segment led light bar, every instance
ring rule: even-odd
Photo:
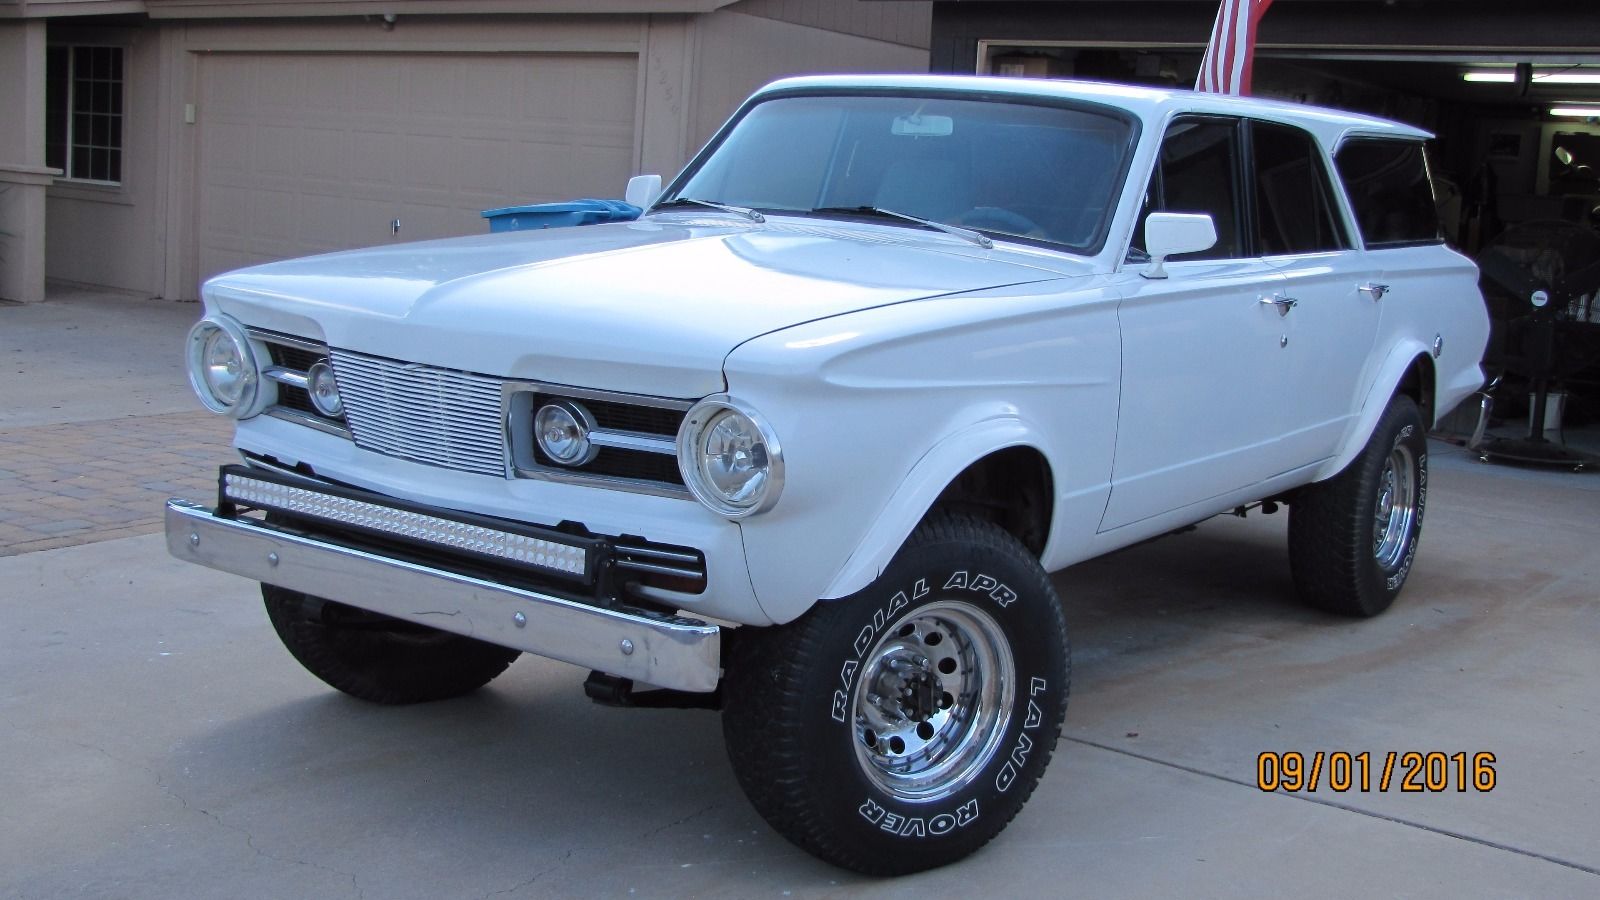
[[[586,548],[425,514],[231,473],[224,475],[223,495],[229,499],[257,509],[275,510],[341,523],[359,528],[540,567],[582,578],[588,571],[588,556]]]
[[[1559,117],[1592,118],[1600,117],[1600,105],[1580,106],[1552,107],[1549,111],[1550,115]]]

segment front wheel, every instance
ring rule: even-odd
[[[965,858],[1001,831],[1023,805],[1043,773],[1058,738],[1067,703],[1070,662],[1064,616],[1048,577],[1024,547],[993,523],[945,514],[923,523],[873,585],[847,599],[823,602],[789,625],[757,630],[734,644],[726,682],[725,739],[737,778],[758,811],[785,837],[826,861],[867,874],[892,875],[924,870]]]
[[[1406,395],[1393,396],[1362,453],[1334,478],[1304,488],[1291,502],[1289,537],[1291,571],[1298,595],[1311,605],[1342,615],[1369,617],[1381,613],[1393,603],[1409,575],[1419,541],[1427,493],[1427,447],[1424,421],[1414,401]]]

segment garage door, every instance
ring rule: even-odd
[[[197,248],[200,277],[268,260],[375,244],[483,232],[480,210],[514,203],[620,196],[633,164],[637,55],[625,54],[280,54],[210,54],[201,58],[198,99]]]

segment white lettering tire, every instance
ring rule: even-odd
[[[748,630],[731,643],[723,728],[735,775],[757,810],[785,837],[825,861],[867,874],[898,875],[937,867],[968,856],[1001,831],[1020,810],[1042,775],[1056,744],[1067,705],[1070,657],[1063,611],[1045,572],[1021,543],[992,523],[958,515],[937,515],[922,524],[873,585],[847,599],[822,602],[787,626]]]

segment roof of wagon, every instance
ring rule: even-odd
[[[819,89],[861,88],[876,89],[930,89],[1080,100],[1104,104],[1128,110],[1149,121],[1159,121],[1171,112],[1193,112],[1256,117],[1297,124],[1319,134],[1330,146],[1350,132],[1413,138],[1432,138],[1432,133],[1409,125],[1375,117],[1290,102],[1177,90],[1085,81],[979,76],[921,75],[828,75],[787,78],[765,86],[757,95],[773,91],[814,88]]]

